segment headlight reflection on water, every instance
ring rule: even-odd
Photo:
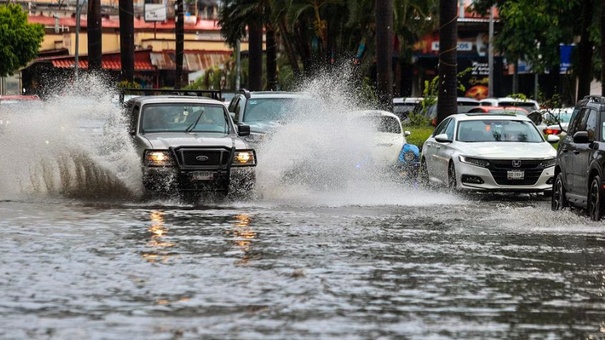
[[[150,248],[156,248],[161,251],[164,248],[169,248],[174,246],[174,243],[165,241],[164,239],[168,234],[168,229],[164,224],[164,211],[153,210],[150,215],[151,224],[147,230],[151,233],[151,238],[147,244]],[[166,263],[171,256],[172,255],[150,252],[146,252],[141,255],[149,262],[159,262]]]
[[[227,233],[232,236],[234,244],[241,250],[244,254],[242,258],[235,263],[238,265],[245,265],[250,261],[251,257],[250,253],[252,249],[253,241],[255,239],[257,239],[258,235],[250,226],[251,222],[251,217],[247,214],[239,214],[234,216],[234,227]]]

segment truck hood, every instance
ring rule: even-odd
[[[175,135],[174,133],[151,133],[145,135],[152,149],[164,149],[180,147],[194,147],[198,146],[203,147],[214,146],[218,146],[230,148],[234,146],[238,149],[245,149],[249,148],[247,144],[241,140],[225,134],[202,134],[192,133]]]

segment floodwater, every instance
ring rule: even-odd
[[[581,211],[552,212],[547,199],[533,196],[496,196],[464,195],[426,189],[343,170],[343,180],[337,187],[284,182],[278,175],[292,165],[280,163],[280,155],[290,155],[300,146],[306,124],[284,133],[300,133],[289,145],[287,136],[275,136],[277,142],[259,152],[258,195],[251,200],[201,201],[193,205],[170,200],[146,201],[138,200],[140,173],[118,117],[109,108],[81,117],[83,106],[64,100],[48,104],[44,112],[16,120],[0,136],[4,157],[0,159],[0,255],[0,339],[516,339],[605,338],[605,224],[590,221]],[[352,156],[334,142],[329,149],[334,163],[321,165],[330,171],[345,161],[334,155]],[[92,132],[87,122],[97,119],[113,122],[114,129]],[[308,141],[305,149],[312,158],[327,140],[315,138],[317,146]],[[322,121],[321,128],[330,131],[329,122]],[[319,128],[308,127],[308,135]]]
[[[421,339],[602,338],[605,327],[605,281],[604,226],[574,212],[551,212],[547,201],[528,199],[482,199],[402,187],[401,193],[379,191],[357,199],[347,195],[320,194],[306,200],[294,195],[288,200],[261,199],[250,202],[223,202],[219,204],[181,205],[170,202],[124,203],[57,199],[0,201],[0,228],[5,236],[0,245],[0,287],[0,339]]]

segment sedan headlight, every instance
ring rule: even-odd
[[[460,162],[469,164],[481,167],[489,167],[490,165],[489,161],[482,159],[464,156],[460,155],[459,158]]]
[[[236,150],[234,156],[232,166],[255,166],[256,164],[255,150]]]
[[[175,164],[174,160],[170,152],[166,150],[146,150],[144,156],[144,165],[149,166],[174,166]]]
[[[547,159],[542,161],[541,166],[541,167],[546,168],[547,168],[555,166],[556,160],[556,158],[551,158],[553,159]]]

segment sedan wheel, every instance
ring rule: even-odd
[[[556,178],[554,183],[553,188],[551,199],[551,210],[561,210],[567,207],[568,205],[565,195],[566,193],[563,181],[563,174],[559,173]]]
[[[453,162],[452,161],[449,165],[448,170],[448,188],[452,191],[457,189],[457,184],[455,167]]]
[[[600,176],[597,175],[592,179],[589,191],[587,205],[589,217],[594,221],[598,221],[601,219],[602,211],[602,195],[600,187],[601,183]]]

